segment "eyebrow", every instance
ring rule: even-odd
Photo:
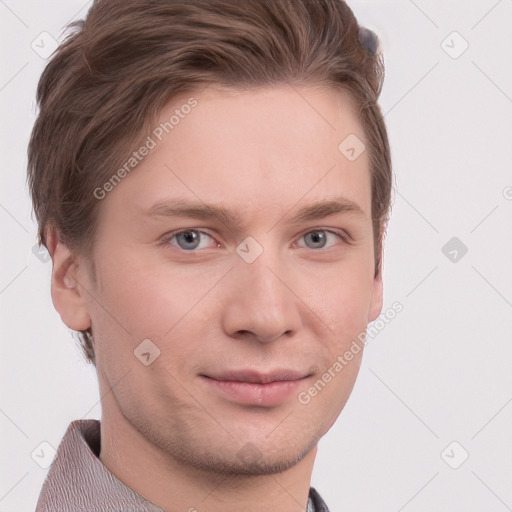
[[[240,214],[229,210],[219,205],[210,204],[182,199],[176,199],[172,200],[163,200],[156,203],[145,212],[145,216],[150,217],[160,216],[169,217],[189,217],[201,220],[209,220],[216,218],[226,225],[231,225],[241,229],[245,224],[244,217]],[[326,217],[337,214],[350,214],[364,218],[365,214],[360,206],[355,202],[344,197],[337,197],[330,199],[321,201],[305,206],[291,216],[287,222],[295,224]],[[288,215],[288,213],[283,216],[283,221]]]

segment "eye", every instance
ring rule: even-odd
[[[170,244],[186,251],[191,251],[199,249],[203,249],[208,247],[208,239],[213,241],[213,238],[205,232],[193,229],[183,229],[168,236],[161,242],[165,244]]]
[[[336,244],[339,239],[345,242],[345,238],[341,234],[331,231],[323,229],[316,229],[307,233],[301,237],[305,242],[306,247],[313,249],[324,249]]]

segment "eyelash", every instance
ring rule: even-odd
[[[183,233],[192,232],[197,232],[208,236],[214,240],[214,237],[207,232],[197,228],[185,228],[172,232],[166,235],[162,238],[160,242],[162,246],[167,246],[171,245],[170,240],[179,235]],[[333,234],[337,236],[341,239],[343,243],[350,245],[351,243],[350,236],[345,232],[339,232],[329,229],[322,227],[317,227],[310,229],[299,236],[299,239],[311,233],[318,232],[324,232]],[[205,249],[196,249],[186,250],[176,246],[172,246],[183,252],[192,252],[204,250]],[[323,248],[315,249],[310,250],[319,251],[323,249],[328,250]],[[308,249],[308,247],[300,247],[304,248]]]

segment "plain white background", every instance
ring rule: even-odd
[[[374,29],[381,37],[387,72],[381,103],[387,121],[396,180],[394,205],[384,259],[385,310],[398,300],[404,309],[369,342],[355,390],[334,428],[321,440],[312,482],[333,512],[371,511],[474,511],[497,512],[512,510],[512,343],[512,140],[512,0],[414,0],[348,0],[360,23]],[[27,142],[35,116],[35,86],[46,61],[30,47],[43,31],[58,39],[66,23],[84,15],[89,4],[79,0],[0,0],[3,63],[0,69],[1,159],[0,225],[2,236],[0,279],[1,337],[0,429],[1,435],[0,512],[33,510],[46,472],[30,456],[44,441],[56,448],[71,420],[101,417],[95,370],[83,362],[80,351],[53,308],[49,289],[51,264],[33,255],[36,229],[25,182]]]

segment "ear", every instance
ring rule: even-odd
[[[65,244],[61,240],[58,231],[54,229],[50,229],[47,233],[46,240],[47,247],[52,259],[51,293],[54,306],[61,318],[64,324],[72,330],[79,331],[85,330],[91,327],[91,320],[88,312],[86,296],[86,292],[78,281],[77,276],[79,268],[74,256]]]
[[[371,299],[369,311],[368,323],[377,319],[380,314],[382,310],[383,304],[383,290],[382,271],[382,267],[379,271],[378,275],[374,278],[372,286]]]

